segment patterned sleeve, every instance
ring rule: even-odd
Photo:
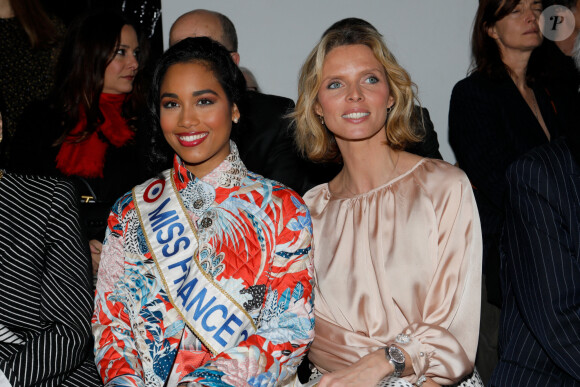
[[[203,367],[197,369],[185,377],[181,382],[194,382],[210,386],[252,386],[275,385],[294,376],[297,368],[314,336],[314,319],[312,299],[313,269],[311,241],[312,229],[310,215],[303,201],[294,192],[283,198],[279,228],[270,268],[270,282],[266,292],[257,331],[237,346],[220,353]]]
[[[95,309],[92,321],[92,328],[95,339],[95,360],[100,376],[107,387],[116,386],[144,386],[141,364],[138,355],[130,324],[130,319],[126,311],[124,301],[113,292],[115,284],[124,273],[124,264],[123,243],[125,231],[122,219],[129,209],[127,205],[130,199],[130,195],[125,195],[114,205],[108,220],[108,225],[102,251],[95,300]]]

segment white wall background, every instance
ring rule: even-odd
[[[240,65],[249,68],[254,74],[263,92],[289,97],[296,101],[298,72],[304,60],[325,29],[335,22],[346,17],[360,17],[372,23],[383,35],[388,46],[418,86],[420,101],[429,111],[439,137],[440,150],[445,160],[454,164],[455,158],[448,143],[447,135],[448,129],[447,118],[451,91],[455,83],[466,76],[470,63],[470,38],[472,23],[478,4],[477,0],[288,0],[215,0],[211,2],[203,2],[187,0],[162,0],[162,18],[165,48],[167,47],[170,26],[182,14],[193,9],[202,8],[220,12],[229,17],[236,27],[239,40]]]

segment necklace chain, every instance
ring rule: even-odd
[[[391,180],[391,175],[396,172],[396,171],[400,157],[401,152],[397,152],[397,158],[395,162],[394,161],[393,169],[390,175],[388,175],[388,177],[387,182]],[[343,181],[343,187],[347,192],[353,196],[355,196],[360,195],[355,193],[344,183],[344,179]]]

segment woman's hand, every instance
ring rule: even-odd
[[[442,387],[439,384],[435,383],[432,379],[428,378],[427,379],[422,385],[422,387]]]
[[[370,387],[375,386],[386,376],[394,372],[394,367],[386,358],[384,349],[380,349],[365,356],[355,363],[345,369],[325,374],[318,384],[319,387],[336,386]]]
[[[92,262],[92,270],[94,276],[98,271],[101,258],[102,244],[101,242],[95,239],[89,241],[90,250],[91,254]]]

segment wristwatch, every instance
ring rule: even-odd
[[[392,376],[396,377],[400,377],[404,371],[405,367],[405,356],[403,352],[397,347],[393,345],[384,347],[386,357],[390,363],[394,366],[394,371]]]

